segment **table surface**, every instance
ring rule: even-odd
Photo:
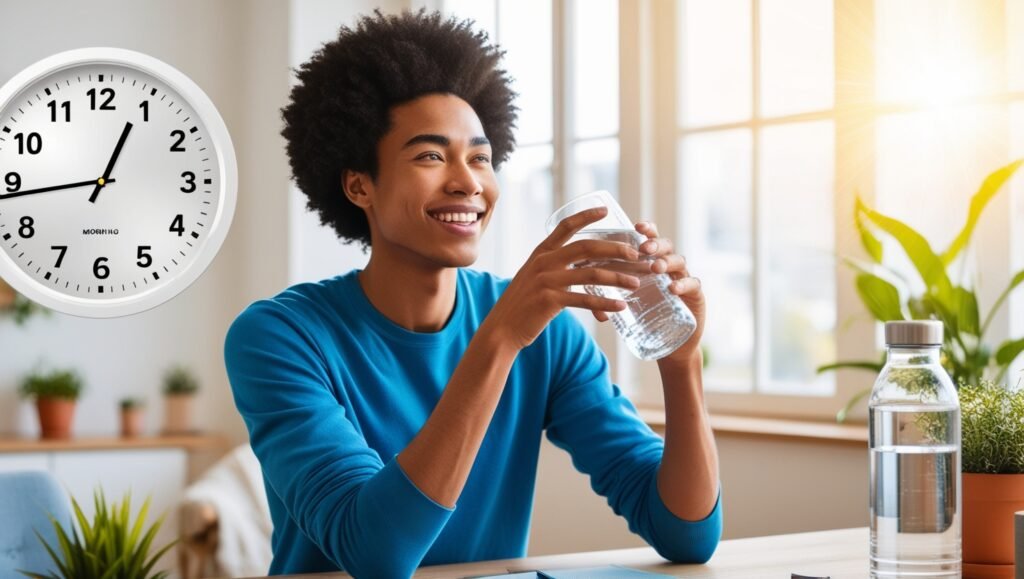
[[[705,565],[677,565],[668,563],[651,548],[640,548],[545,556],[506,560],[423,567],[416,572],[415,577],[426,579],[456,578],[544,569],[574,568],[615,565],[682,578],[774,578],[789,579],[792,573],[806,576],[827,577],[834,579],[861,579],[868,576],[868,528],[855,528],[722,541],[711,560]],[[338,579],[351,576],[343,573],[316,574],[320,578]],[[294,575],[290,577],[315,577],[312,575]]]

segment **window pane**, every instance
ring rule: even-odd
[[[876,185],[876,205],[882,213],[899,219],[923,235],[936,252],[945,251],[963,226],[972,196],[987,174],[1006,161],[1009,117],[1000,108],[992,106],[886,115],[879,118],[877,134]],[[921,294],[925,288],[912,264],[898,244],[887,236],[881,236],[886,264],[903,273],[913,294]],[[967,258],[968,263],[953,263],[954,272],[963,267],[968,276],[975,267],[968,251],[960,259]]]
[[[809,395],[831,395],[834,390],[834,373],[815,375],[817,366],[835,361],[836,351],[834,330],[836,317],[834,239],[834,125],[830,120],[765,128],[761,138],[762,154],[759,165],[763,234],[767,294],[762,319],[767,322],[767,380],[763,389],[769,392]]]
[[[619,144],[618,139],[602,139],[577,144],[574,148],[575,168],[575,195],[601,189],[609,191],[614,195],[618,195],[618,178]]]
[[[761,0],[759,6],[761,34],[761,116],[777,116],[832,108],[834,101],[834,58],[833,3],[828,0]]]
[[[751,0],[684,0],[680,8],[679,47],[681,51],[680,121],[683,126],[705,125],[749,119],[752,111]]]
[[[447,15],[454,15],[460,19],[470,19],[475,21],[473,30],[483,30],[487,32],[491,42],[497,42],[496,33],[496,0],[443,0],[443,12]]]
[[[1016,272],[1024,270],[1024,180],[1015,177],[1009,184],[1013,199],[1012,207],[1013,215],[1011,226],[1011,271]],[[1024,102],[1014,102],[1010,108],[1012,133],[1011,138],[1011,159],[1024,158]],[[1024,292],[1017,290],[1010,296],[1010,336],[1017,337],[1024,335]],[[1020,356],[1010,368],[1008,384],[1024,388],[1024,359]]]
[[[684,138],[680,146],[681,189],[678,222],[683,235],[677,251],[686,257],[692,274],[700,278],[708,300],[707,322],[702,342],[705,352],[705,388],[714,391],[750,392],[753,388],[754,340],[752,239],[751,186],[751,136],[748,129],[697,134]]]
[[[1005,15],[1001,2],[979,2],[972,0],[887,0],[875,3],[876,19],[877,97],[883,101],[911,102],[938,105],[968,96],[993,93],[1001,88],[1004,77],[1006,62],[1000,50],[1005,31]]]
[[[553,150],[550,145],[519,148],[502,167],[498,175],[501,194],[494,215],[483,238],[481,254],[487,253],[492,256],[493,263],[477,266],[501,276],[513,277],[539,243],[545,238],[544,221],[553,212],[552,179],[551,169]]]
[[[1009,77],[1008,81],[1010,90],[1019,91],[1024,90],[1024,36],[1019,32],[1024,29],[1024,0],[1006,0],[1006,25],[1004,33],[1006,38],[1008,53],[1007,58]]]
[[[575,28],[574,58],[575,114],[576,136],[580,138],[606,137],[617,134],[619,125],[618,46],[618,0],[574,0]]]
[[[502,49],[506,51],[504,62],[507,71],[514,79],[514,90],[519,93],[516,104],[520,108],[516,131],[517,141],[521,146],[551,142],[552,136],[553,101],[552,82],[552,0],[502,0],[499,4],[499,39]]]

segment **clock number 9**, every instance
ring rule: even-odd
[[[138,258],[137,265],[144,268],[149,267],[152,263],[152,257],[147,251],[151,249],[151,246],[138,246]]]
[[[21,185],[21,180],[19,174],[15,172],[9,172],[5,177],[5,183],[7,186],[7,192],[15,192],[19,190]]]
[[[186,171],[181,174],[181,177],[185,179],[186,185],[188,187],[180,187],[181,192],[186,193],[191,193],[196,190],[195,179],[195,174],[190,171]]]
[[[109,277],[110,273],[109,267],[103,264],[109,259],[105,257],[98,257],[94,263],[93,270],[94,275],[98,279],[105,279]]]

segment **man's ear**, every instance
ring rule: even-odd
[[[374,186],[373,182],[368,173],[345,170],[342,177],[342,183],[345,194],[350,201],[357,206],[367,210],[372,204]]]

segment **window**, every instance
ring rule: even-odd
[[[937,250],[944,249],[963,226],[970,197],[988,172],[1024,154],[1024,45],[1018,32],[1024,24],[1024,3],[1019,0],[972,2],[961,0],[730,0],[724,1],[678,0],[676,49],[678,134],[677,203],[681,246],[701,276],[709,299],[709,322],[704,341],[709,357],[704,379],[712,409],[829,417],[855,392],[873,381],[866,373],[815,374],[814,367],[839,359],[873,359],[881,346],[876,325],[863,310],[841,257],[863,257],[852,218],[854,194],[921,231]],[[966,280],[976,279],[983,312],[1024,263],[1024,196],[1019,179],[991,203],[976,234],[974,251],[962,268]],[[1018,296],[992,334],[999,337],[1024,333],[1024,301]],[[898,247],[886,247],[886,265],[912,275],[912,265],[898,260]]]

